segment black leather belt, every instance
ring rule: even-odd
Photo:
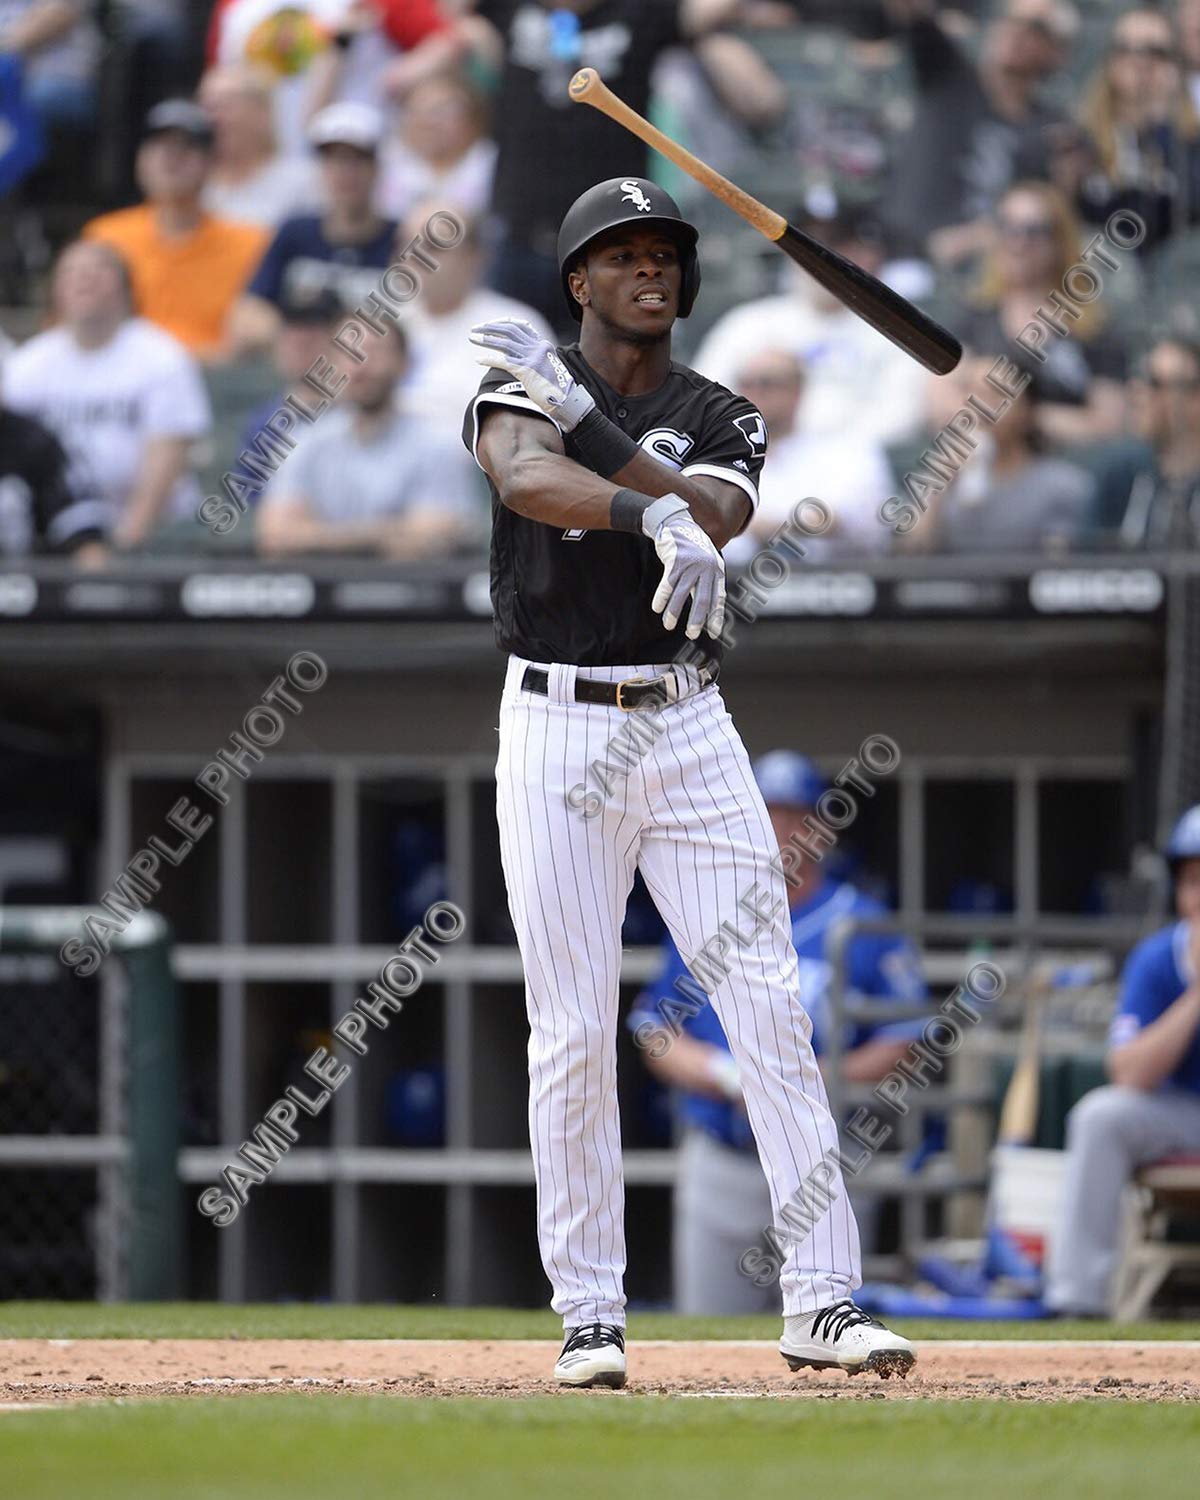
[[[632,678],[612,683],[577,676],[575,680],[575,699],[579,702],[615,706],[625,711],[631,711],[647,705],[658,705],[677,700],[679,693],[672,694],[666,678]],[[549,692],[549,672],[529,665],[524,672],[521,685],[523,690],[545,695]],[[706,687],[717,680],[720,668],[716,665],[704,665],[695,672],[699,688]]]

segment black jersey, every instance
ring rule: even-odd
[[[571,531],[524,517],[504,506],[489,479],[492,503],[491,592],[498,646],[533,661],[592,666],[671,661],[686,643],[686,618],[669,632],[650,605],[662,577],[662,565],[649,538],[615,530]],[[758,480],[768,437],[762,416],[748,400],[674,362],[663,385],[639,397],[619,395],[586,363],[576,343],[559,351],[572,373],[592,394],[600,411],[655,457],[686,476],[711,475],[741,487],[756,508]],[[480,427],[490,408],[505,404],[547,419],[508,373],[489,370],[466,413],[463,439],[474,454]],[[698,643],[714,661],[720,654],[720,645],[705,634]],[[563,434],[566,455],[579,461],[569,434]]]
[[[40,550],[72,550],[86,541],[103,538],[96,506],[77,502],[68,483],[68,459],[56,436],[37,419],[0,407],[0,555],[19,555]]]

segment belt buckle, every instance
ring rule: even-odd
[[[623,690],[628,687],[646,685],[649,680],[639,675],[631,678],[619,681],[616,685],[616,706],[624,712],[636,711],[636,704],[626,704],[623,700]]]

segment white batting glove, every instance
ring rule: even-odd
[[[553,345],[524,319],[504,319],[475,326],[469,334],[470,341],[487,352],[476,359],[478,363],[503,370],[521,382],[531,400],[564,431],[569,432],[595,407],[594,399],[584,386],[575,379]]]
[[[659,558],[664,564],[663,576],[652,602],[653,611],[663,614],[664,627],[674,631],[690,597],[692,602],[685,635],[691,639],[697,639],[705,628],[713,639],[720,635],[723,627],[725,600],[725,571],[723,558],[707,535],[696,522],[686,504],[679,496],[665,496],[648,508],[643,518],[643,528],[651,535]],[[675,508],[660,519],[668,501],[675,501]]]

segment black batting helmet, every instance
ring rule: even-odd
[[[700,270],[696,247],[699,232],[684,219],[674,199],[654,182],[640,178],[614,178],[593,186],[579,197],[564,216],[558,238],[558,255],[563,292],[575,321],[582,321],[582,309],[570,291],[568,276],[591,241],[605,231],[629,224],[661,225],[674,234],[679,248],[682,271],[678,317],[688,317],[700,287]]]

